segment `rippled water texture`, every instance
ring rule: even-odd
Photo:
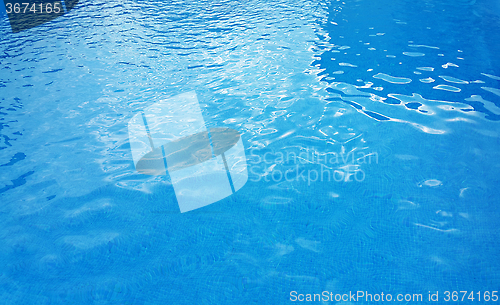
[[[428,291],[498,291],[500,280],[498,228],[500,133],[500,7],[497,1],[290,1],[82,1],[69,13],[43,25],[13,35],[6,15],[0,17],[0,300],[9,304],[287,304],[292,290],[302,293],[365,291],[373,293],[422,293],[426,298]],[[168,176],[145,176],[134,169],[126,125],[133,116],[163,98],[169,97],[196,90],[207,127],[228,127],[239,131],[245,147],[249,176],[247,184],[230,197],[200,209],[181,214]]]

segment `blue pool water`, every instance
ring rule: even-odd
[[[358,1],[230,1],[82,1],[68,13],[47,23],[13,34],[4,7],[0,17],[0,304],[378,304],[382,302],[341,297],[348,293],[392,294],[394,304],[458,304],[452,299],[446,300],[446,292],[468,291],[464,304],[496,304],[492,297],[500,288],[499,239],[500,127],[500,3],[492,0]],[[241,133],[247,161],[248,182],[235,194],[208,206],[180,214],[170,176],[145,176],[135,170],[127,127],[130,118],[159,100],[195,90],[208,127],[229,127]],[[298,301],[309,294],[321,294],[325,291],[334,297],[314,302]],[[422,300],[395,301],[398,295],[422,294]],[[438,293],[438,302],[429,302],[429,295]]]

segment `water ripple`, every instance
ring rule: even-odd
[[[379,73],[375,75],[374,74],[373,78],[381,79],[387,82],[397,84],[407,84],[411,82],[412,80],[408,78],[401,77],[397,77],[382,73]]]
[[[462,89],[453,86],[445,85],[436,85],[438,86],[434,86],[433,89],[443,90],[453,92],[460,92],[461,90]]]
[[[434,268],[416,268],[414,263],[428,257],[441,266],[450,263],[489,279],[490,274],[467,269],[462,257],[491,262],[491,257],[459,252],[479,246],[467,242],[487,234],[477,229],[493,205],[498,139],[499,104],[498,69],[486,47],[473,44],[462,52],[456,34],[437,30],[419,15],[443,4],[436,2],[405,2],[405,6],[425,6],[425,10],[402,9],[400,3],[370,10],[381,2],[363,1],[328,3],[313,1],[160,1],[144,2],[88,1],[62,18],[22,33],[11,34],[6,17],[0,19],[0,156],[2,235],[0,278],[11,303],[23,303],[29,295],[35,303],[145,303],[153,296],[171,303],[181,299],[186,303],[219,303],[222,298],[246,299],[248,291],[258,291],[273,304],[284,300],[273,288],[279,282],[287,289],[321,289],[323,284],[345,291],[341,283],[356,282],[360,270],[370,275],[361,288],[412,282],[416,278],[433,277],[436,285],[447,285],[450,274]],[[131,117],[159,100],[196,89],[207,126],[226,126],[239,130],[244,140],[249,167],[249,182],[237,194],[194,213],[180,215],[168,176],[150,177],[136,173],[132,159],[126,124]],[[456,257],[447,257],[450,251],[428,243],[431,237],[448,233],[469,234],[462,240],[455,239]],[[209,298],[200,301],[197,294],[184,293],[191,285]],[[398,279],[391,282],[371,281],[375,278]],[[400,252],[411,253],[408,260],[401,258]],[[432,84],[437,80],[458,86]],[[382,250],[380,240],[391,240]],[[205,279],[196,284],[188,279]],[[415,231],[424,238],[415,240]],[[464,26],[477,19],[466,19]]]
[[[411,57],[421,57],[426,55],[424,53],[416,52],[403,52],[404,55]]]

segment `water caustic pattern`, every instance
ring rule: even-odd
[[[437,45],[426,45],[421,42],[429,39],[425,36],[434,34],[432,23],[415,25],[395,18],[390,18],[381,22],[377,14],[369,15],[370,10],[362,10],[368,15],[356,14],[367,21],[361,26],[357,23],[353,26],[344,19],[342,14],[335,14],[330,21],[335,27],[338,38],[332,48],[322,55],[321,66],[328,67],[321,74],[329,84],[329,92],[341,94],[338,99],[350,104],[361,112],[377,120],[388,120],[408,123],[430,132],[443,133],[447,130],[441,123],[440,117],[447,119],[457,116],[459,120],[475,121],[478,116],[494,121],[500,120],[500,98],[498,86],[499,77],[470,68],[478,62],[477,53],[466,54],[462,49],[444,50]],[[418,123],[429,120],[422,116],[411,116],[411,120],[401,119],[409,115],[407,110],[414,111],[427,115],[437,115],[433,119],[433,125],[441,125],[437,128]],[[413,32],[422,31],[419,41],[398,40],[397,35],[408,30],[413,29],[411,37],[416,36]],[[497,72],[499,67],[492,65],[486,70]],[[359,8],[366,5],[362,3],[354,7]],[[427,14],[433,13],[427,9]]]
[[[497,4],[486,1],[343,1],[252,1],[82,1],[65,15],[25,31],[13,34],[6,15],[0,21],[0,240],[0,300],[9,304],[287,304],[292,291],[307,293],[362,291],[377,293],[424,293],[440,290],[498,290],[500,269],[497,260],[498,179],[500,91],[499,49]],[[213,204],[181,214],[170,174],[149,176],[136,171],[127,123],[160,100],[195,91],[207,130],[226,127],[239,132],[246,156],[248,180],[237,192]],[[166,118],[180,109],[164,109]]]

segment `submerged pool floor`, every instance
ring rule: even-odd
[[[12,34],[5,12],[0,19],[0,304],[289,304],[316,297],[317,304],[375,304],[383,300],[369,300],[367,294],[390,297],[395,304],[456,304],[453,291],[468,304],[496,303],[500,281],[498,229],[500,129],[500,21],[498,4],[493,1],[330,1],[219,1],[157,1],[145,3],[134,1],[82,1],[67,14],[42,25]],[[207,128],[226,127],[240,132],[247,164],[248,182],[235,193],[213,204],[181,214],[169,175],[147,176],[138,172],[134,166],[127,125],[134,116],[160,100],[195,90]],[[359,291],[364,297],[345,299]]]

